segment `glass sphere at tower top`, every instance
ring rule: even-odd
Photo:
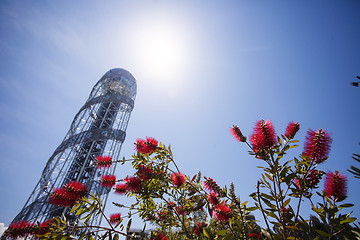
[[[104,75],[99,81],[94,88],[90,95],[90,99],[96,96],[103,95],[110,93],[118,93],[125,96],[129,97],[134,100],[135,100],[136,93],[137,87],[135,78],[126,70],[120,68],[116,68],[108,71]]]

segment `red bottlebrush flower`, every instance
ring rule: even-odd
[[[256,151],[262,150],[275,146],[277,143],[277,138],[274,127],[273,127],[272,123],[268,120],[266,122],[263,120],[261,120],[256,123],[253,134],[249,137],[255,152]]]
[[[109,168],[112,164],[112,157],[110,156],[98,156],[96,157],[97,163],[97,167],[100,168]]]
[[[161,232],[158,232],[158,233],[150,238],[150,240],[168,240],[168,236],[167,238],[166,235]]]
[[[50,193],[49,202],[54,205],[66,207],[70,207],[73,206],[78,199],[78,196],[75,194],[66,190],[67,189],[61,188],[59,189],[54,189],[54,191],[51,195]]]
[[[173,173],[171,176],[173,181],[173,185],[177,187],[181,187],[184,184],[185,180],[185,176],[181,173]]]
[[[70,182],[64,186],[64,190],[65,189],[70,193],[72,193],[76,195],[78,199],[86,195],[87,193],[87,189],[86,185],[76,181],[72,181]]]
[[[329,133],[320,129],[316,132],[312,131],[314,130],[309,129],[308,133],[307,131],[306,141],[304,146],[304,150],[303,154],[313,159],[316,163],[320,163],[326,160],[328,156],[330,149],[330,147],[332,140]]]
[[[145,144],[146,144],[148,149],[149,149],[151,153],[156,150],[158,143],[158,141],[154,138],[150,137],[146,137],[146,141]]]
[[[135,148],[137,152],[145,154],[151,154],[156,150],[158,143],[158,141],[154,138],[150,137],[146,137],[146,140],[141,139],[137,139],[135,144]]]
[[[110,215],[109,222],[110,220],[110,223],[114,225],[118,223],[121,219],[121,214],[119,213],[115,214]]]
[[[135,150],[138,152],[145,154],[146,150],[144,149],[146,149],[145,140],[143,139],[137,139],[135,143],[134,142],[135,148]]]
[[[124,180],[124,181],[128,186],[128,190],[132,192],[137,192],[141,190],[141,179],[137,177],[129,176],[131,177],[127,176]]]
[[[38,228],[37,234],[43,235],[49,232],[50,230],[49,228],[51,224],[51,219],[48,220],[44,222],[39,225],[39,230]]]
[[[126,194],[127,193],[129,189],[128,190],[128,185],[124,183],[122,184],[117,184],[114,189],[115,189],[115,193],[122,195]]]
[[[230,207],[228,206],[224,203],[223,203],[216,206],[213,211],[213,217],[217,220],[223,222],[227,222],[231,217],[232,213]]]
[[[329,197],[334,197],[335,201],[340,201],[344,200],[347,196],[347,178],[345,174],[341,174],[340,175],[338,171],[335,171],[335,173],[329,172],[326,174],[324,190],[326,193],[328,198]]]
[[[298,122],[294,123],[295,122],[290,122],[287,127],[286,129],[285,136],[292,139],[296,134],[299,130],[300,128],[300,124]]]
[[[19,237],[28,237],[29,235],[33,235],[35,232],[35,224],[25,221],[21,221],[17,222],[14,222],[10,224],[4,235],[11,237],[13,239],[15,239]]]
[[[211,178],[204,177],[205,179],[205,181],[203,183],[203,187],[207,190],[211,192],[212,191],[216,192],[217,194],[221,196],[222,195],[222,191],[219,185]]]
[[[141,165],[138,166],[138,171],[137,173],[138,175],[141,180],[145,180],[146,181],[152,178],[153,174],[153,170],[146,166],[141,164]]]
[[[203,232],[203,228],[207,226],[207,223],[203,222],[198,222],[195,227],[194,230],[193,230],[196,235],[199,235]]]
[[[246,142],[246,138],[242,133],[238,126],[234,125],[232,126],[234,127],[230,128],[230,131],[233,136],[237,141],[242,142]]]
[[[212,192],[208,195],[208,199],[210,203],[214,206],[217,206],[219,203],[219,198],[218,200],[217,194],[216,192]]]
[[[177,214],[180,215],[185,215],[186,213],[186,208],[183,206],[177,206],[176,209]]]
[[[114,186],[116,183],[116,176],[112,175],[104,175],[101,177],[101,181],[100,185],[104,187],[110,188]]]

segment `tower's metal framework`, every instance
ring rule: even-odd
[[[97,192],[100,194],[102,202],[106,202],[108,194],[110,190],[99,186],[101,176],[104,175],[114,174],[116,165],[114,163],[111,168],[105,169],[98,169],[96,166],[96,157],[101,155],[112,156],[114,160],[119,158],[120,151],[122,144],[125,140],[126,130],[131,112],[134,106],[137,87],[135,78],[127,71],[123,69],[117,68],[108,71],[97,83],[93,88],[88,99],[76,115],[67,134],[62,142],[51,156],[47,163],[38,183],[20,213],[14,218],[13,222],[19,221],[42,222],[52,217],[64,214],[70,221],[73,217],[69,212],[68,208],[54,206],[49,203],[49,197],[54,188],[59,188],[71,181],[77,181],[86,185],[89,191]],[[91,222],[96,223],[101,220],[93,218]]]

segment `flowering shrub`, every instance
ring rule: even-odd
[[[7,235],[14,238],[35,235],[40,239],[57,238],[67,238],[75,232],[79,239],[107,239],[117,239],[121,235],[133,238],[129,231],[133,215],[137,214],[143,221],[157,228],[150,233],[145,239],[308,239],[360,239],[359,229],[351,224],[357,219],[341,212],[354,205],[340,203],[347,197],[347,176],[336,171],[326,173],[324,191],[315,192],[324,173],[317,166],[327,160],[332,140],[329,134],[320,128],[318,131],[308,130],[303,153],[298,157],[284,160],[285,154],[291,149],[297,147],[298,140],[293,140],[300,128],[299,123],[289,123],[283,135],[277,136],[273,124],[269,121],[260,120],[256,124],[248,142],[238,126],[234,126],[229,130],[237,141],[249,146],[250,152],[262,166],[263,171],[254,193],[250,194],[254,201],[254,206],[249,207],[247,202],[241,202],[235,191],[233,182],[229,187],[220,187],[212,177],[202,177],[201,172],[193,176],[187,176],[179,170],[173,158],[172,150],[153,138],[138,139],[135,144],[136,153],[130,161],[122,160],[121,164],[131,163],[135,171],[134,176],[127,176],[121,180],[112,175],[102,176],[100,185],[107,188],[113,187],[115,193],[134,199],[134,203],[129,206],[113,203],[123,211],[127,210],[127,214],[116,213],[107,217],[102,210],[102,204],[96,194],[90,193],[89,197],[84,197],[86,190],[80,183],[72,182],[60,189],[55,189],[49,200],[53,204],[70,207],[77,217],[86,220],[81,224],[70,225],[64,218],[56,217],[49,222],[36,224],[24,222],[14,223],[8,227]],[[100,214],[108,222],[108,227],[87,225],[89,217]],[[301,215],[301,205],[304,200],[309,200],[315,216],[308,218]],[[112,162],[111,157],[97,156],[98,167],[103,168],[111,166]],[[265,228],[259,226],[251,213],[255,211],[261,211]],[[316,197],[320,198],[319,204],[314,201]],[[128,219],[126,227],[123,222]]]

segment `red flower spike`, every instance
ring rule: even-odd
[[[137,152],[144,154],[151,154],[157,149],[158,141],[154,138],[150,137],[146,137],[146,140],[141,139],[137,139],[135,144],[135,148]]]
[[[286,129],[285,136],[292,139],[296,134],[299,130],[300,128],[300,124],[298,122],[294,123],[295,122],[290,122],[287,127]]]
[[[129,191],[128,186],[128,185],[124,183],[122,184],[117,184],[114,189],[115,189],[115,193],[122,195],[126,194]]]
[[[128,186],[128,191],[135,192],[137,192],[141,190],[141,179],[137,177],[129,176],[131,177],[127,176],[124,180],[124,181]]]
[[[171,176],[173,181],[173,185],[177,187],[181,187],[184,184],[185,180],[185,176],[181,173],[173,173]]]
[[[221,222],[226,222],[231,218],[232,214],[230,207],[228,206],[224,203],[223,203],[216,206],[213,211],[213,217],[217,220]]]
[[[203,187],[207,190],[211,192],[212,191],[216,192],[217,194],[221,196],[222,191],[219,185],[211,178],[209,178],[205,177],[205,181],[203,183]]]
[[[330,150],[330,146],[332,142],[332,140],[329,133],[320,129],[316,132],[312,131],[314,130],[309,129],[308,133],[307,131],[306,141],[304,146],[304,150],[303,154],[310,157],[311,158],[317,163],[321,163],[327,159]]]
[[[29,236],[35,234],[35,224],[25,221],[20,221],[18,222],[14,222],[10,224],[8,228],[4,234],[5,236],[9,236],[10,238],[15,239],[20,237],[24,238]]]
[[[253,134],[250,137],[250,141],[252,144],[254,151],[256,152],[260,150],[264,150],[268,148],[270,148],[276,145],[277,143],[277,137],[275,131],[275,130],[272,124],[269,120],[265,121],[264,120],[260,120],[255,125]]]
[[[208,199],[210,203],[214,206],[217,206],[219,203],[219,198],[218,200],[217,194],[216,192],[212,192],[208,195]]]
[[[112,163],[112,157],[110,156],[98,156],[97,158],[96,156],[97,163],[97,167],[100,168],[107,168],[111,167]]]
[[[87,189],[86,185],[76,181],[71,181],[62,188],[66,189],[69,193],[75,194],[77,199],[79,199],[87,194]]]
[[[49,203],[50,203],[57,206],[69,207],[73,206],[78,199],[78,197],[76,194],[69,192],[65,189],[63,188],[59,188],[61,189],[54,189],[54,192],[50,195],[49,199]]]
[[[230,128],[230,131],[233,136],[237,141],[242,142],[246,142],[246,138],[242,133],[238,126],[234,125],[232,126],[234,127]]]
[[[335,173],[329,172],[326,174],[324,190],[326,193],[328,198],[329,197],[333,197],[336,201],[340,201],[344,200],[347,196],[347,178],[345,174],[341,174],[340,175],[338,171],[335,171]]]
[[[49,232],[50,231],[49,228],[51,224],[51,219],[48,220],[44,222],[39,225],[39,230],[38,228],[37,234],[43,235]]]
[[[135,148],[135,150],[138,152],[146,154],[145,153],[146,144],[145,146],[145,140],[141,139],[137,139],[135,143],[134,142]]]
[[[149,153],[151,153],[156,150],[158,143],[158,141],[154,138],[150,137],[146,137],[146,140],[145,145],[146,143],[148,150],[149,148]]]
[[[118,223],[121,219],[121,214],[119,213],[115,214],[110,215],[109,222],[110,220],[110,223],[114,225]]]
[[[137,173],[139,177],[142,180],[146,180],[144,181],[150,180],[153,176],[153,170],[150,168],[146,166],[141,164],[141,165],[138,166],[138,170]]]
[[[112,175],[104,175],[101,177],[101,181],[100,185],[104,187],[110,188],[114,186],[116,183],[116,176]]]

